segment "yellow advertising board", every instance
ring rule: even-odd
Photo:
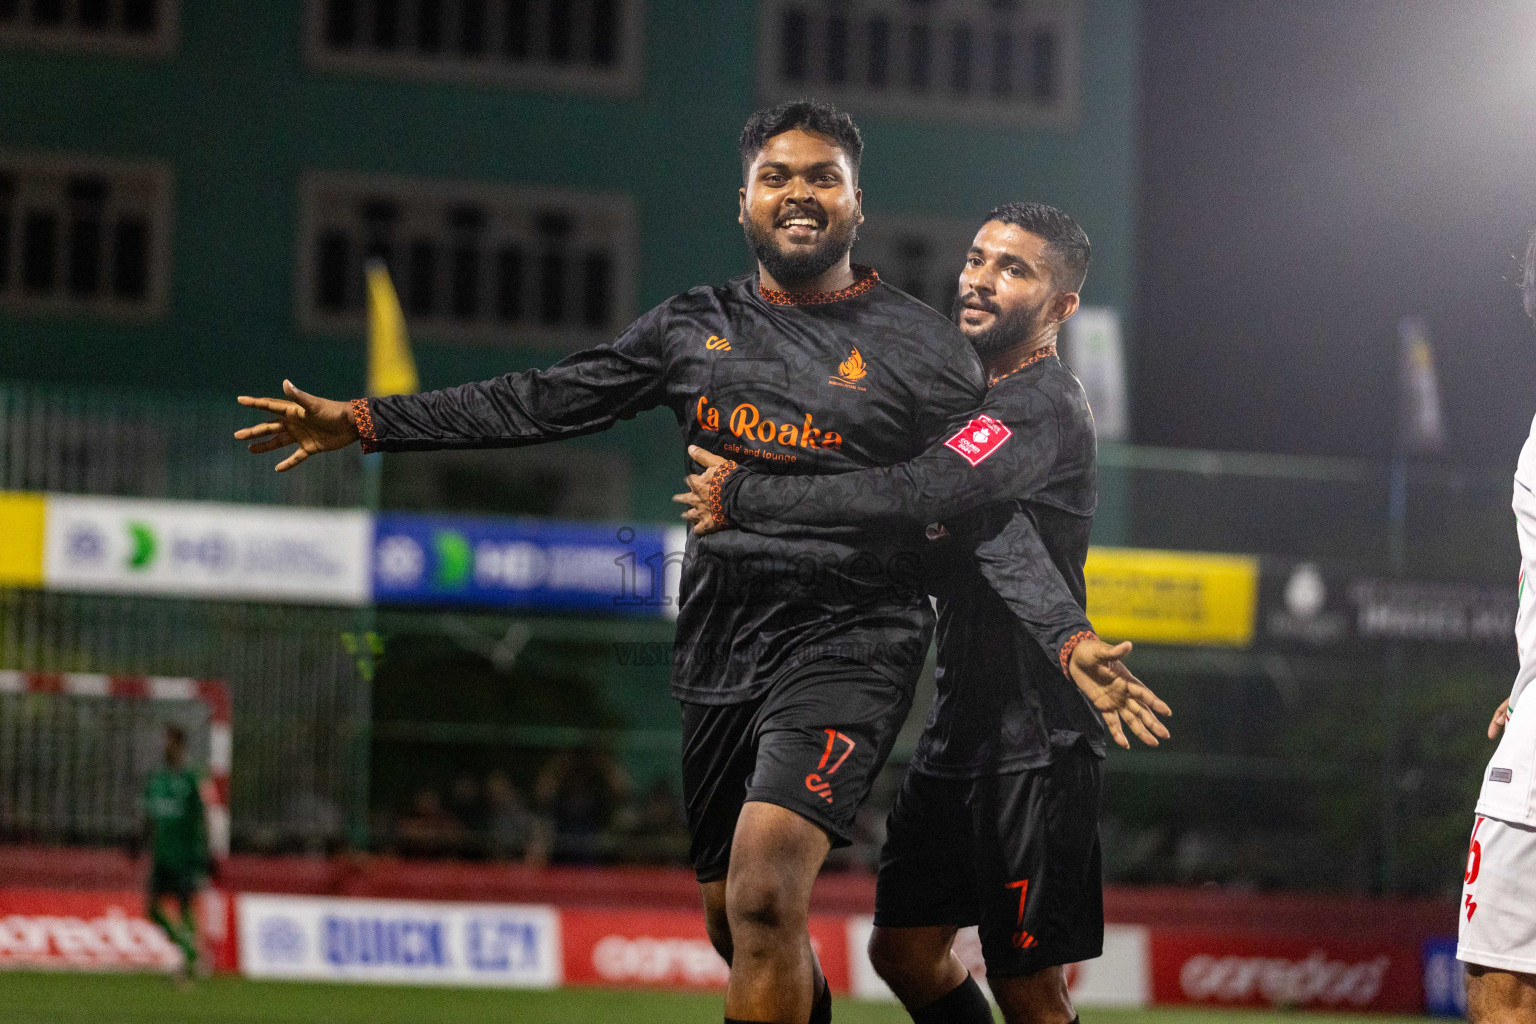
[[[1099,635],[1113,642],[1128,640],[1183,645],[1240,647],[1251,643],[1255,626],[1259,568],[1257,559],[1243,556],[1097,547],[1090,549],[1085,568],[1089,617]]]
[[[40,586],[43,578],[43,563],[45,510],[46,500],[43,495],[19,492],[0,492],[0,585]]]

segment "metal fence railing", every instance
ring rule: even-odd
[[[40,672],[90,672],[222,679],[231,688],[234,762],[231,773],[232,840],[241,848],[313,848],[341,843],[348,823],[366,817],[366,760],[368,693],[342,640],[353,627],[355,613],[342,609],[64,594],[0,588],[0,667]],[[90,776],[69,784],[104,790],[124,784],[117,775],[139,764],[136,759],[91,761]],[[83,816],[76,825],[50,824],[49,831],[90,832],[99,840],[112,839],[121,829],[117,818],[93,830]],[[0,711],[0,721],[25,722],[26,697]],[[109,722],[71,724],[60,718],[58,728],[108,730]],[[81,816],[102,801],[95,794],[80,803]],[[61,706],[49,714],[89,714]]]
[[[232,396],[0,384],[0,489],[325,507],[357,506],[363,502],[360,454],[355,449],[309,463],[302,473],[275,474],[272,459],[253,458],[231,434],[261,417],[237,405]]]

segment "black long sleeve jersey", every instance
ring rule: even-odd
[[[650,407],[665,405],[676,415],[684,441],[756,466],[775,480],[885,466],[915,457],[982,401],[985,390],[979,362],[967,341],[945,317],[885,283],[872,270],[858,267],[856,284],[839,292],[801,296],[759,289],[755,275],[677,295],[637,319],[614,343],[574,354],[554,366],[433,392],[356,401],[353,405],[366,450],[398,451],[528,445],[597,432]],[[916,525],[876,532],[845,523],[814,526],[775,525],[756,532],[729,531],[687,541],[671,686],[675,697],[696,703],[725,704],[752,699],[806,660],[846,657],[872,666],[903,686],[914,687],[932,634],[933,618],[921,581],[922,530]],[[697,470],[684,454],[685,473]]]
[[[927,560],[927,581],[939,604],[937,692],[914,758],[913,766],[930,774],[960,777],[1043,766],[1058,751],[1082,739],[1102,757],[1107,733],[1099,715],[1065,673],[1072,648],[1092,631],[1086,616],[1084,567],[1095,500],[1096,442],[1091,414],[1081,386],[1050,348],[991,387],[982,406],[960,428],[909,463],[829,477],[769,480],[753,472],[731,472],[721,484],[720,511],[748,531],[764,523],[815,526],[838,522],[901,529],[942,521],[948,535],[935,544]]]

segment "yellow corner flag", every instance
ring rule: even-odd
[[[370,397],[413,393],[419,390],[419,382],[410,349],[403,312],[386,266],[382,260],[369,260],[366,270],[368,299],[368,344],[367,393]]]

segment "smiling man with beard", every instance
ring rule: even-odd
[[[780,480],[891,465],[919,455],[981,401],[985,388],[977,355],[951,322],[848,259],[862,213],[858,174],[863,142],[851,119],[825,104],[802,100],[755,113],[742,131],[739,214],[758,272],[672,297],[638,319],[614,343],[574,354],[552,367],[422,394],[339,402],[309,396],[285,381],[286,399],[242,397],[241,403],[278,414],[272,421],[237,432],[258,454],[297,444],[278,469],[361,439],[366,451],[523,446],[593,433],[656,405],[672,409],[684,443],[720,449]],[[854,819],[906,716],[931,636],[934,617],[917,572],[924,538],[919,524],[873,533],[849,524],[690,536],[683,571],[671,689],[682,705],[684,794],[710,937],[731,966],[726,1020],[795,1024],[830,1020],[830,1001],[807,932],[811,885],[831,846],[848,844]]]
[[[876,531],[937,523],[927,582],[939,605],[937,694],[893,810],[880,867],[871,960],[919,1024],[986,1024],[993,1019],[985,997],[951,950],[958,927],[978,923],[989,982],[1009,1024],[1070,1024],[1076,1020],[1062,965],[1100,956],[1104,923],[1097,816],[1106,731],[1126,747],[1125,726],[1150,746],[1169,735],[1155,716],[1169,709],[1123,666],[1131,644],[1112,646],[1097,638],[1087,620],[1084,566],[1095,503],[1095,439],[1092,418],[1080,384],[1055,356],[1059,326],[1076,311],[1089,259],[1089,239],[1069,216],[1040,204],[1013,203],[995,209],[975,237],[960,275],[953,316],[985,364],[989,388],[985,402],[942,441],[910,463],[834,476],[774,478],[696,450],[708,472],[690,477],[684,517],[702,534],[737,525],[741,532],[843,524]]]

